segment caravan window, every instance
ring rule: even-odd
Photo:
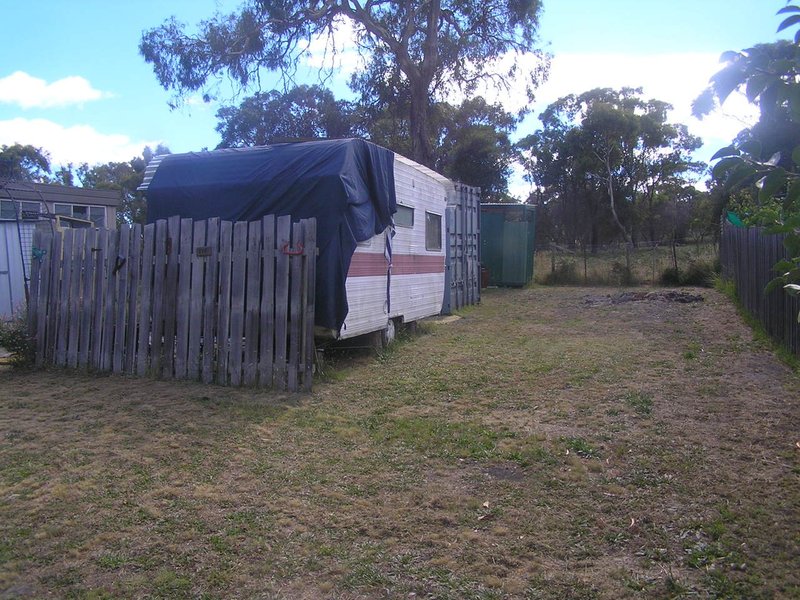
[[[396,226],[405,227],[413,227],[414,223],[414,210],[412,208],[397,204],[397,211],[394,216],[394,221]]]
[[[441,234],[442,235],[441,215],[426,212],[425,230],[426,244],[426,250],[442,250]]]

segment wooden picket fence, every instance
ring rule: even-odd
[[[36,343],[36,364],[174,379],[190,379],[226,385],[260,385],[288,391],[311,390],[314,349],[314,313],[316,246],[316,220],[310,219],[292,224],[290,217],[267,216],[256,222],[201,221],[173,218],[146,225],[122,225],[118,230],[70,229],[56,233],[38,231],[34,239],[29,326]]]

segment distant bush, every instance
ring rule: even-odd
[[[696,286],[709,287],[713,286],[714,279],[719,274],[720,270],[719,260],[714,262],[699,260],[691,260],[687,269],[682,271],[671,267],[664,270],[661,277],[661,284],[666,285]]]
[[[615,284],[624,286],[637,284],[638,282],[634,276],[632,270],[620,261],[613,261],[611,267],[611,276]]]
[[[575,261],[564,260],[557,263],[555,270],[552,270],[545,275],[542,282],[547,285],[568,284],[575,284],[582,283],[582,279],[578,275]]]
[[[664,269],[660,280],[661,284],[666,285],[674,286],[681,285],[681,280],[680,271],[672,267]]]
[[[6,321],[0,320],[0,347],[11,353],[11,364],[18,367],[30,366],[33,362],[34,356],[34,344],[28,332],[26,314],[24,312],[16,314],[11,320]]]

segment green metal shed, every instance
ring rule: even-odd
[[[488,285],[520,287],[529,283],[533,276],[535,241],[535,210],[533,206],[518,204],[482,204],[481,209],[481,254],[482,268],[488,269]]]

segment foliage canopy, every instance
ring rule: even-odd
[[[432,0],[427,2],[375,0],[363,3],[340,0],[247,0],[236,13],[228,15],[217,14],[199,24],[196,32],[190,33],[173,17],[157,27],[144,32],[139,47],[141,54],[152,66],[160,84],[180,98],[200,90],[206,99],[217,94],[220,80],[226,76],[242,88],[259,84],[262,71],[278,72],[284,81],[291,82],[312,41],[317,39],[340,40],[348,24],[353,30],[357,47],[366,67],[361,83],[370,91],[378,90],[388,78],[400,79],[408,91],[411,158],[433,167],[434,153],[430,135],[432,107],[436,94],[456,86],[469,95],[485,80],[506,86],[517,74],[516,60],[504,69],[499,68],[501,58],[510,53],[515,55],[536,54],[536,35],[541,5],[539,0]],[[525,86],[529,94],[543,73],[539,68],[527,74]],[[334,62],[329,59],[326,70],[331,71]]]
[[[644,100],[641,89],[625,88],[618,90],[599,88],[581,94],[563,97],[547,107],[540,117],[542,128],[519,142],[529,180],[540,190],[542,203],[557,206],[559,237],[566,242],[595,245],[617,234],[630,244],[642,239],[656,240],[660,230],[658,226],[667,198],[679,201],[688,197],[692,175],[702,166],[692,160],[691,153],[700,146],[700,139],[690,135],[685,125],[669,123],[667,119],[668,104],[658,100]]]
[[[701,115],[712,109],[714,100],[723,103],[736,90],[743,90],[750,102],[758,104],[760,113],[758,124],[740,133],[730,146],[720,149],[711,159],[718,160],[713,169],[714,178],[722,183],[729,192],[750,188],[755,189],[749,217],[751,223],[766,225],[772,233],[786,233],[784,243],[791,257],[774,266],[779,275],[769,287],[781,285],[789,294],[800,295],[800,143],[800,28],[792,40],[759,45],[737,52],[725,52],[721,58],[726,65],[712,77],[710,88],[695,102],[695,112]],[[784,16],[778,32],[800,25],[800,5],[790,4],[776,13]]]

